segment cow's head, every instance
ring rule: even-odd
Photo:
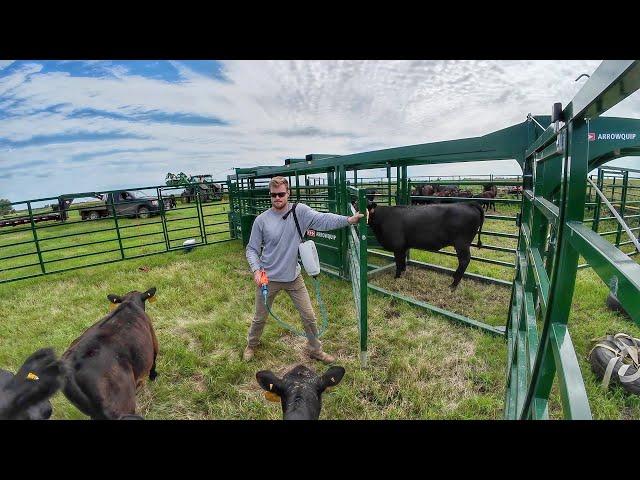
[[[0,419],[31,420],[44,420],[50,418],[52,411],[52,406],[48,399],[61,388],[64,374],[63,365],[57,360],[53,350],[48,348],[38,350],[29,357],[15,375],[5,371],[0,371]]]
[[[115,308],[120,304],[125,302],[130,301],[140,306],[144,311],[145,307],[145,302],[148,300],[152,302],[155,301],[156,288],[153,287],[142,293],[137,291],[132,291],[128,293],[123,296],[120,296],[113,294],[106,295],[108,299],[111,303],[112,309]]]
[[[373,215],[377,207],[377,203],[372,201],[367,203],[367,209],[366,214],[367,224],[370,224],[372,219],[373,219]]]
[[[338,384],[344,375],[345,371],[344,367],[334,366],[330,367],[323,375],[318,375],[312,370],[302,365],[298,365],[280,378],[270,371],[260,371],[256,373],[256,378],[259,384],[265,391],[268,399],[281,402],[284,420],[318,420],[321,408],[321,395],[328,387],[332,387]]]

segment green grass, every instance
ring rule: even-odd
[[[197,248],[189,254],[177,251],[0,285],[3,308],[0,312],[0,367],[15,371],[34,349],[51,345],[60,355],[77,336],[108,312],[107,294],[158,287],[158,301],[147,306],[159,339],[158,380],[146,384],[138,393],[138,412],[153,419],[281,419],[280,406],[266,401],[254,378],[256,371],[269,368],[280,374],[300,362],[322,371],[325,367],[303,356],[304,339],[292,335],[269,320],[255,361],[247,364],[240,360],[253,313],[255,289],[239,240]],[[350,283],[321,275],[322,293],[329,312],[330,326],[322,340],[327,351],[338,356],[338,363],[347,369],[343,382],[323,397],[322,419],[500,419],[503,413],[507,350],[505,340],[371,292],[369,296],[369,367],[361,370],[358,359],[358,335]],[[607,288],[591,269],[579,271],[569,326],[587,389],[594,418],[605,419],[640,418],[640,401],[617,387],[602,392],[586,361],[592,338],[621,331],[640,337],[638,327],[604,308]],[[454,295],[448,289],[452,277],[410,266],[402,279],[394,280],[392,271],[380,275],[373,283],[494,325],[505,325],[511,289],[464,279]],[[74,234],[68,245],[72,244],[111,219],[39,230],[46,237],[48,230]],[[53,399],[55,420],[86,418],[59,393]],[[472,261],[467,271],[510,280],[513,274],[509,268]],[[296,326],[300,319],[287,295],[279,295],[273,310]],[[456,258],[412,250],[412,259],[456,267]],[[518,232],[513,222],[486,219],[484,230]],[[122,225],[138,225],[131,231],[154,232],[156,217],[146,220],[123,220]],[[473,248],[471,254],[512,261],[511,254]],[[515,248],[517,240],[483,236],[483,243]],[[551,418],[561,417],[559,397],[555,388],[550,403]],[[172,211],[176,224],[190,225],[187,211]],[[27,233],[0,235],[0,245],[16,241]],[[499,215],[513,215],[517,207],[497,206]],[[211,204],[210,213],[229,207]],[[66,246],[65,239],[57,239],[56,246]],[[313,288],[308,288],[317,311]],[[97,239],[111,232],[93,233]],[[71,258],[66,265],[83,260]]]

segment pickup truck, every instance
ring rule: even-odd
[[[156,198],[144,196],[142,193],[135,191],[118,191],[101,195],[102,202],[98,204],[82,208],[78,210],[82,220],[94,220],[112,215],[113,211],[110,203],[113,202],[113,207],[118,217],[148,218],[155,214],[159,214],[160,210],[159,203]]]

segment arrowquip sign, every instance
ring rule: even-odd
[[[636,133],[603,133],[590,132],[588,135],[588,141],[607,140],[627,140],[631,141],[636,139],[637,135]]]

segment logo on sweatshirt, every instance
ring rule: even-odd
[[[318,231],[312,229],[308,229],[306,232],[306,236],[311,237],[315,237],[324,238],[330,240],[334,240],[338,237],[335,235],[323,232],[316,232]]]

